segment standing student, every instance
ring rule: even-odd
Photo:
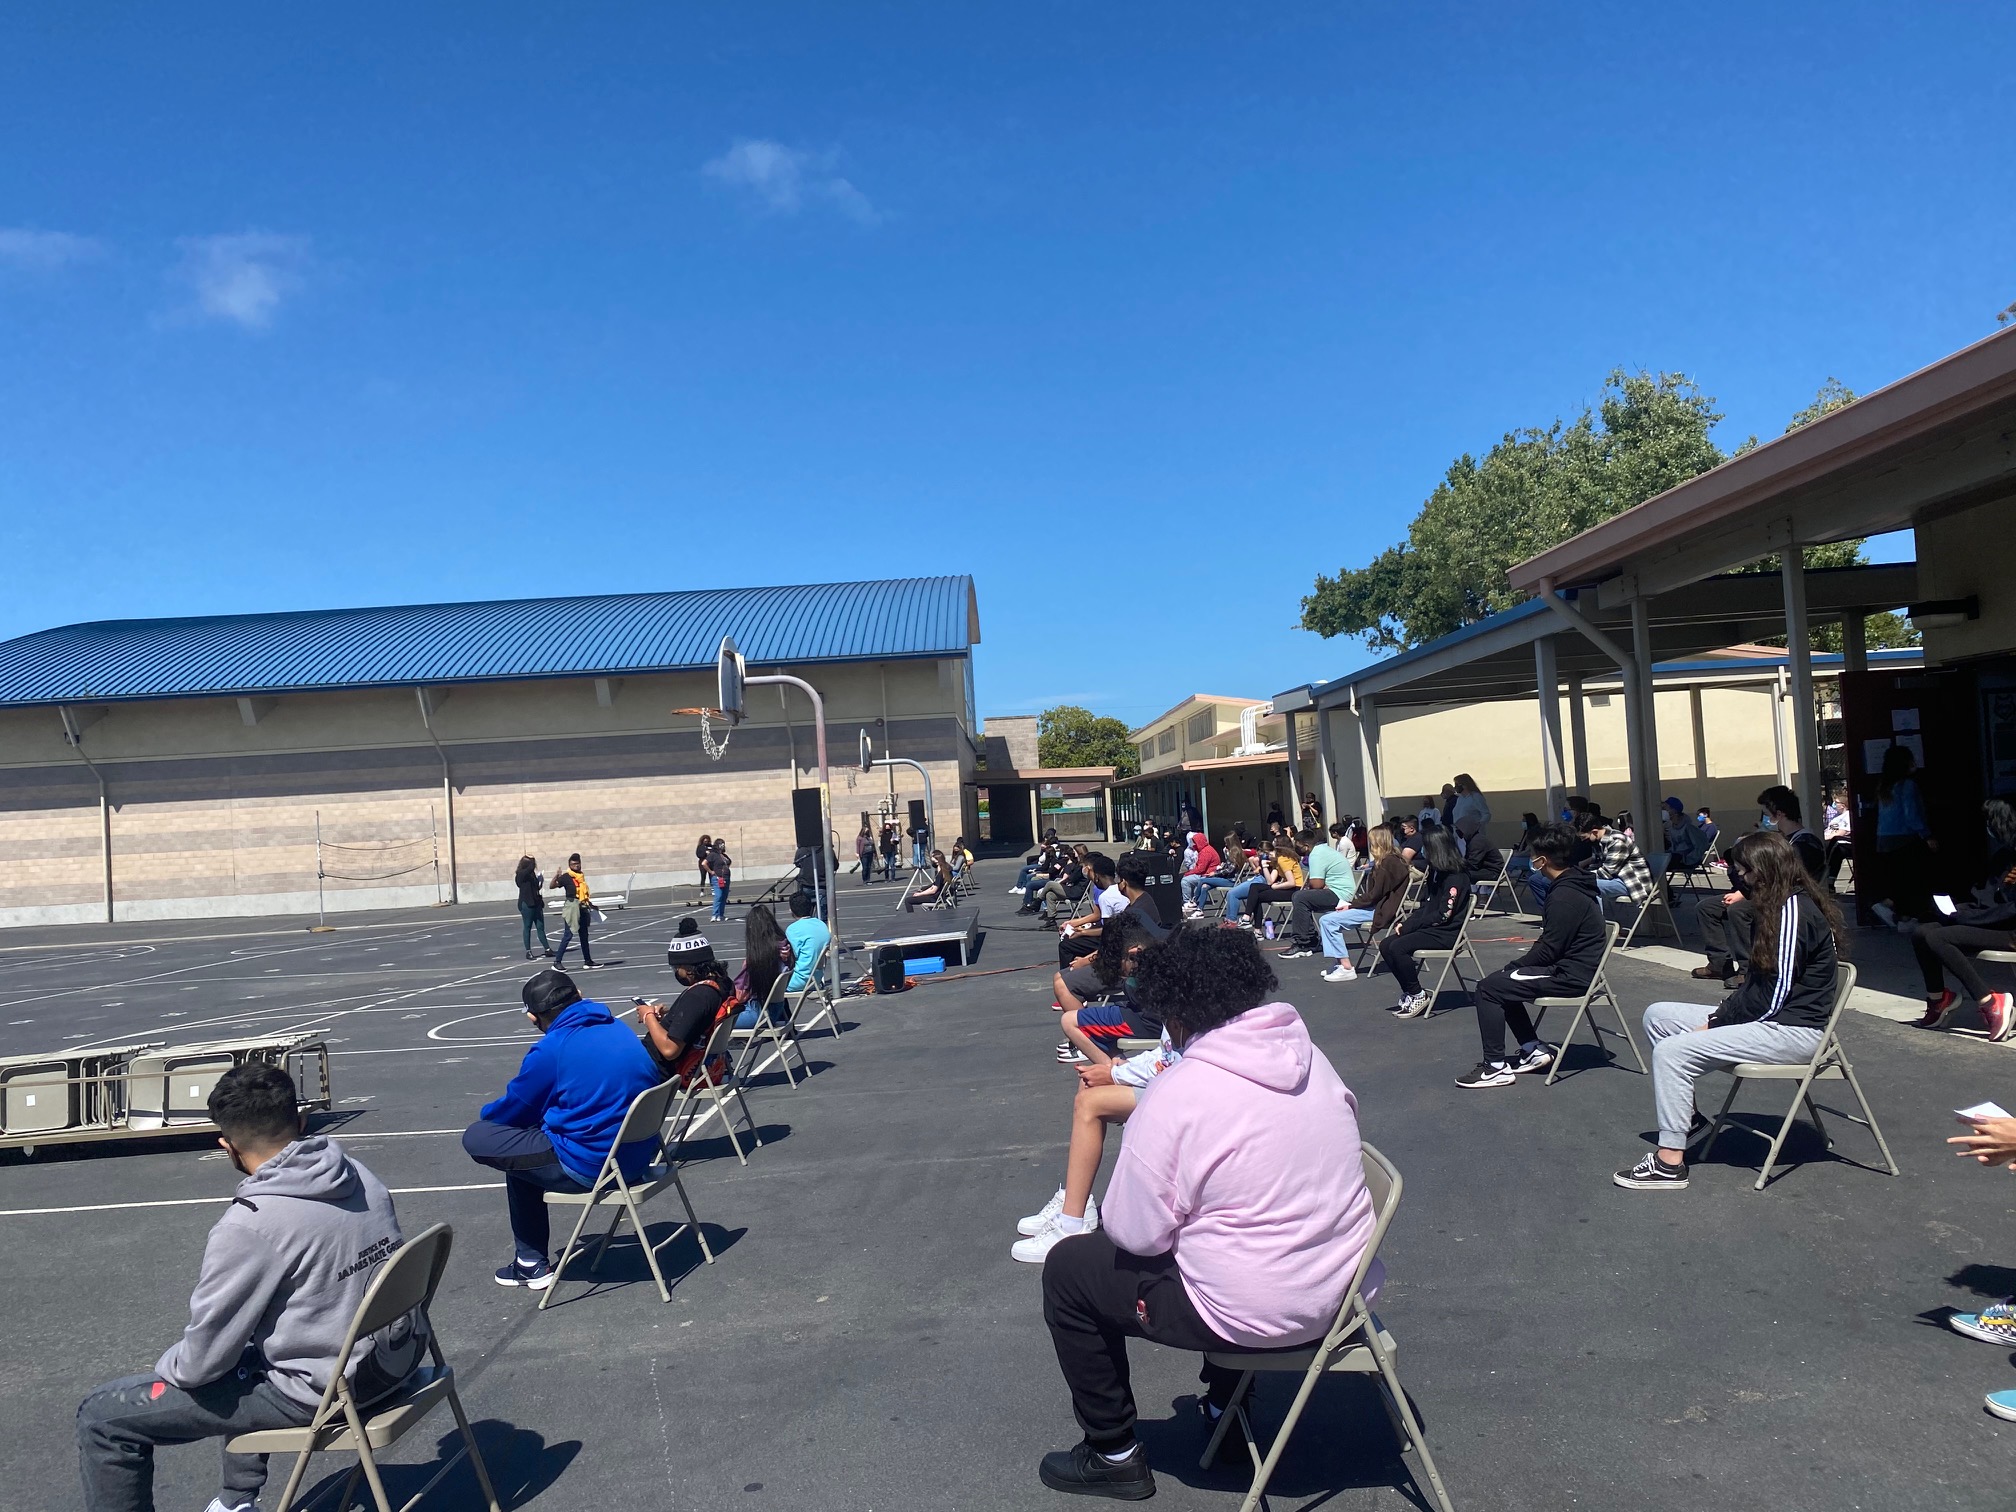
[[[1717,1007],[1679,1002],[1656,1002],[1645,1010],[1643,1025],[1653,1045],[1652,1074],[1658,1132],[1656,1149],[1614,1174],[1615,1185],[1630,1190],[1681,1190],[1689,1184],[1685,1153],[1696,1110],[1694,1088],[1700,1074],[1746,1062],[1792,1065],[1809,1061],[1819,1047],[1834,1004],[1838,963],[1846,932],[1838,909],[1782,835],[1767,831],[1743,836],[1731,850],[1749,877],[1758,918],[1745,982]]]
[[[524,956],[528,961],[535,958],[531,944],[532,934],[536,930],[543,956],[553,956],[545,925],[544,876],[539,872],[535,857],[524,855],[518,864],[514,879],[518,894],[518,908],[521,918]]]
[[[725,919],[732,878],[732,862],[723,839],[712,843],[706,865],[706,869],[712,896],[711,920],[719,922]]]
[[[1871,909],[1884,923],[1895,927],[1901,919],[1925,919],[1931,912],[1930,867],[1937,846],[1924,810],[1916,760],[1909,748],[1899,743],[1885,752],[1878,787],[1877,853],[1883,899]]]
[[[891,881],[896,880],[900,850],[900,839],[898,830],[894,822],[885,822],[881,836],[881,849],[883,865],[884,880]]]
[[[1924,979],[1927,1007],[1918,1027],[1941,1028],[1962,1001],[1946,984],[1948,974],[1977,1002],[1991,1040],[2004,1040],[2016,1031],[2016,1005],[2010,994],[1991,991],[1972,958],[1979,950],[2016,950],[2016,810],[2003,800],[1989,799],[1983,806],[1990,855],[1986,881],[1976,891],[1977,900],[1939,919],[1905,926]]]
[[[922,869],[928,864],[929,846],[931,834],[928,822],[920,821],[916,824],[909,827],[907,832],[910,838],[913,869]]]
[[[566,868],[556,876],[555,883],[565,896],[562,907],[563,925],[560,943],[554,954],[554,970],[561,969],[571,939],[578,939],[584,969],[599,969],[598,964],[593,961],[589,938],[592,918],[592,900],[579,853],[569,855]]]
[[[872,828],[864,822],[856,838],[855,848],[862,881],[864,885],[873,883],[876,859],[876,846]]]
[[[714,844],[713,836],[703,833],[696,842],[695,855],[699,878],[699,884],[704,898],[708,884],[708,874],[707,863]]]
[[[1300,808],[1301,818],[1300,829],[1320,832],[1323,825],[1321,803],[1313,792],[1304,795]]]
[[[251,1062],[220,1076],[206,1103],[224,1151],[242,1179],[208,1235],[185,1329],[149,1372],[121,1377],[95,1389],[78,1408],[75,1429],[87,1512],[135,1512],[156,1506],[152,1491],[155,1448],[306,1425],[335,1374],[349,1374],[356,1400],[366,1407],[400,1387],[421,1361],[428,1336],[411,1313],[358,1340],[347,1359],[341,1353],[348,1326],[378,1268],[404,1239],[389,1194],[377,1177],[325,1135],[305,1136],[295,1088],[284,1069]],[[267,1478],[266,1455],[222,1450],[221,1485],[209,1512],[251,1512]]]
[[[1458,773],[1453,781],[1454,801],[1448,806],[1449,825],[1463,844],[1467,855],[1485,833],[1492,817],[1490,806],[1473,778],[1467,773]]]
[[[1423,843],[1428,869],[1418,907],[1381,941],[1378,953],[1401,989],[1401,999],[1390,1011],[1400,1018],[1424,1018],[1433,1007],[1433,998],[1423,989],[1414,956],[1422,950],[1449,949],[1457,943],[1473,901],[1471,879],[1458,844],[1450,833],[1438,827],[1429,830]]]
[[[1349,850],[1349,826],[1341,822],[1331,824],[1327,841],[1311,848],[1306,869],[1306,886],[1293,897],[1289,927],[1290,941],[1282,952],[1283,960],[1316,954],[1320,947],[1316,918],[1322,913],[1349,903],[1355,893],[1356,879]]]
[[[1550,824],[1539,828],[1527,846],[1534,876],[1549,880],[1539,939],[1516,961],[1487,976],[1476,991],[1476,1009],[1484,1057],[1477,1066],[1455,1080],[1459,1088],[1478,1089],[1512,1085],[1518,1073],[1544,1071],[1551,1068],[1556,1051],[1539,1040],[1528,1008],[1534,999],[1544,996],[1576,997],[1587,990],[1602,962],[1607,928],[1595,878],[1573,864],[1579,838],[1566,825]],[[1508,1028],[1517,1038],[1517,1054],[1506,1054]]]

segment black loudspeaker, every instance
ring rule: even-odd
[[[818,788],[799,788],[793,790],[792,798],[795,846],[822,852],[828,842],[823,832],[820,796]]]
[[[904,990],[905,962],[901,947],[893,943],[876,946],[872,953],[872,968],[875,994],[879,996]]]
[[[922,800],[912,799],[908,803],[909,828],[913,831],[923,831],[926,827],[926,815],[925,806]]]

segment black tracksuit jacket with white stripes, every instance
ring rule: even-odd
[[[1711,1028],[1765,1020],[1793,1027],[1824,1028],[1832,1011],[1838,962],[1832,929],[1819,906],[1802,891],[1787,899],[1781,910],[1776,954],[1771,970],[1760,969],[1753,960],[1747,967],[1745,983],[1727,997],[1709,1019]]]

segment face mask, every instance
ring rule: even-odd
[[[1134,992],[1136,988],[1136,977],[1131,973],[1124,977],[1124,987],[1130,994]]]
[[[1759,821],[1759,829],[1764,830],[1775,830],[1776,826],[1771,814],[1760,812]]]

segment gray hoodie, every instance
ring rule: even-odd
[[[404,1242],[390,1196],[376,1176],[323,1136],[295,1140],[240,1183],[232,1203],[210,1232],[185,1332],[159,1359],[155,1371],[165,1382],[188,1390],[220,1379],[237,1366],[248,1347],[259,1352],[271,1383],[287,1398],[309,1409],[317,1405],[331,1378],[331,1368],[374,1269]],[[344,1369],[367,1400],[400,1381],[419,1363],[426,1336],[410,1316],[359,1342]]]

